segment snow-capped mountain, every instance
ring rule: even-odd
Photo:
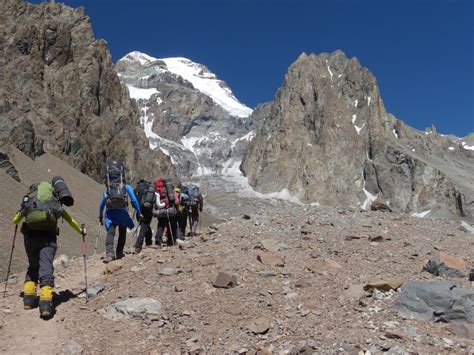
[[[205,66],[185,58],[155,58],[143,53],[135,51],[128,54],[118,61],[116,66],[121,80],[129,89],[130,97],[136,100],[141,114],[141,121],[152,149],[158,148],[170,156],[179,173],[184,176],[197,175],[219,172],[232,161],[239,161],[247,142],[253,124],[247,119],[253,110],[238,101],[229,87]]]
[[[169,58],[164,58],[158,59],[137,51],[134,51],[123,57],[120,61],[126,61],[137,62],[144,66],[149,65],[156,61],[161,61],[166,64],[166,68],[162,68],[163,72],[167,71],[178,76],[191,83],[193,87],[209,97],[218,105],[228,112],[230,115],[238,117],[247,117],[252,113],[252,109],[239,102],[225,82],[218,79],[216,75],[209,70],[205,65],[194,62],[186,58],[181,57]]]

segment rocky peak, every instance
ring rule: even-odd
[[[474,166],[467,149],[457,150],[450,158],[463,166],[453,177],[450,160],[440,162],[434,157],[446,154],[442,147],[452,140],[436,133],[426,135],[407,126],[386,112],[374,76],[354,58],[349,59],[340,51],[318,55],[302,54],[289,68],[283,84],[272,103],[257,108],[252,117],[263,117],[264,124],[251,143],[241,166],[253,187],[265,193],[287,190],[302,201],[336,205],[358,205],[366,209],[378,195],[389,201],[392,207],[407,212],[432,211],[439,210],[442,215],[449,213],[460,213],[461,208],[455,196],[463,195],[467,201],[472,201],[473,185],[466,182],[469,168]]]

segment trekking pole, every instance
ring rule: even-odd
[[[5,298],[6,297],[7,287],[9,277],[11,266],[14,249],[16,238],[17,233],[18,225],[15,225],[15,229],[12,242],[12,247],[9,262],[7,270],[7,273],[5,281],[5,286],[4,293],[3,297]]]
[[[167,212],[167,216],[169,229],[173,244],[174,245],[175,245],[175,241],[171,226],[170,219],[168,214],[168,210]]]
[[[81,227],[82,241],[83,239],[82,248],[83,255],[84,269],[85,286],[85,290],[86,304],[88,301],[88,289],[87,274],[86,255],[87,254],[85,237],[84,228],[84,224],[82,224]]]
[[[99,238],[100,240],[100,234],[101,226],[99,222],[98,232],[97,233],[95,244],[94,250],[94,254],[93,255],[95,256],[97,251],[98,243]]]
[[[189,221],[191,236],[194,237],[193,229],[192,220],[191,213],[189,213]]]

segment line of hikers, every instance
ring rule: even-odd
[[[142,250],[143,242],[148,246],[153,244],[151,223],[154,216],[158,221],[154,244],[170,246],[185,238],[188,218],[192,235],[194,233],[199,221],[199,214],[203,208],[203,198],[197,186],[190,188],[183,186],[175,188],[169,180],[161,178],[151,182],[140,180],[134,189],[126,183],[124,165],[119,161],[112,161],[106,164],[105,175],[105,187],[99,210],[99,220],[107,232],[105,244],[106,254],[103,261],[107,263],[117,258],[123,257],[126,240],[126,230],[134,228],[134,222],[128,211],[129,199],[134,209],[139,225],[136,231],[133,253],[138,253]],[[23,291],[24,310],[39,307],[40,316],[47,319],[53,316],[54,270],[53,263],[57,250],[58,222],[61,218],[67,221],[70,226],[83,237],[83,252],[86,283],[87,287],[85,240],[87,233],[86,228],[69,215],[64,206],[72,206],[75,202],[63,178],[56,176],[50,182],[44,181],[31,185],[27,194],[23,198],[20,209],[13,218],[15,229],[5,285],[6,292],[18,225],[24,219],[20,230],[24,237],[24,243],[28,261],[28,268],[26,273]],[[114,254],[114,240],[118,227],[118,238]],[[39,300],[37,293],[38,284],[40,288]]]
[[[154,216],[158,220],[155,238],[155,245],[166,245],[170,246],[176,244],[177,240],[184,240],[186,235],[186,227],[189,221],[191,233],[194,233],[199,221],[199,214],[203,208],[203,198],[197,186],[190,188],[182,186],[175,188],[171,181],[161,178],[151,182],[141,179],[134,189],[125,182],[123,164],[117,160],[107,164],[106,172],[107,182],[100,205],[99,218],[100,223],[104,224],[107,231],[106,246],[106,255],[103,261],[107,263],[117,258],[123,257],[126,237],[126,229],[135,227],[132,218],[128,212],[128,197],[130,199],[139,223],[136,233],[133,252],[138,253],[142,250],[144,241],[147,247],[153,244],[151,224]],[[116,249],[114,254],[114,239],[117,227],[119,232]],[[103,218],[105,207],[105,223]]]

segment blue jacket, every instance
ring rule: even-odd
[[[105,227],[107,231],[109,229],[110,225],[114,225],[122,227],[127,227],[131,230],[134,226],[133,221],[128,212],[128,208],[118,209],[106,208],[105,215]],[[130,200],[137,214],[140,215],[141,213],[139,204],[131,186],[127,184],[125,188],[130,198]],[[105,187],[100,206],[99,216],[103,216],[103,211],[106,205],[107,195],[107,189]]]

